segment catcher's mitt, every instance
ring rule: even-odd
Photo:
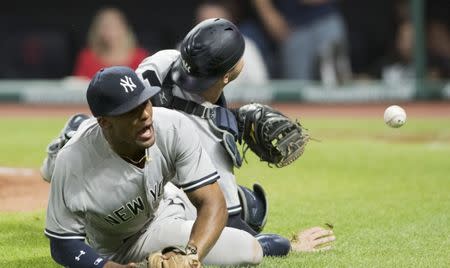
[[[242,106],[238,109],[237,114],[239,129],[239,142],[243,140],[248,147],[244,149],[244,159],[246,150],[249,148],[263,161],[267,161],[269,164],[273,164],[277,167],[283,167],[291,163],[303,154],[306,145],[310,137],[298,121],[293,121],[281,113],[266,105],[253,103]]]
[[[186,250],[176,247],[169,247],[155,253],[150,254],[146,260],[137,264],[137,268],[202,268],[201,264],[196,253],[189,252],[189,254]]]

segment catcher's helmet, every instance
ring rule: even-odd
[[[185,90],[198,93],[207,89],[215,83],[219,78],[225,74],[236,65],[244,53],[245,45],[243,37],[236,26],[228,20],[220,18],[203,20],[191,30],[184,39],[181,44],[180,49],[181,56],[174,65],[172,72],[173,81],[181,88]]]

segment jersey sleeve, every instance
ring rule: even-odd
[[[171,69],[173,64],[178,58],[180,54],[177,50],[162,50],[149,57],[146,58],[141,62],[136,70],[137,75],[142,81],[146,87],[160,87],[163,83]]]
[[[45,235],[51,238],[62,239],[73,239],[84,240],[86,235],[84,228],[85,224],[83,214],[80,209],[77,211],[69,206],[69,202],[72,197],[72,193],[77,193],[76,185],[75,183],[77,174],[74,161],[67,157],[67,153],[63,150],[58,153],[55,165],[55,169],[52,178],[47,211],[46,220]]]
[[[189,120],[189,119],[180,114],[180,119],[185,119],[179,121],[179,126],[175,134],[174,150],[176,155],[175,164],[177,176],[176,175],[174,183],[180,187],[186,192],[192,191],[206,185],[213,183],[219,179],[220,177],[217,171],[209,157],[206,151],[201,145],[200,140],[195,128]]]

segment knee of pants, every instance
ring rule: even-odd
[[[238,263],[241,265],[257,265],[261,263],[263,259],[263,251],[261,246],[259,242],[255,239],[253,239],[251,247],[251,250],[237,250],[236,253],[238,254],[237,258],[239,261]]]
[[[259,242],[255,239],[254,242],[254,246],[253,244],[254,250],[254,254],[251,259],[252,260],[248,260],[248,263],[251,265],[257,265],[261,263],[263,259],[263,251],[261,246]]]
[[[209,253],[204,260],[204,264],[209,265],[218,265],[222,266],[225,265],[240,266],[257,265],[263,260],[263,251],[261,246],[257,239],[245,231],[226,227],[222,233],[220,238]]]

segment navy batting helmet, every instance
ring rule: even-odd
[[[174,65],[172,73],[172,77],[175,83],[181,88],[185,90],[198,93],[207,89],[215,83],[219,78],[225,74],[236,65],[244,53],[245,45],[243,37],[236,26],[228,20],[219,18],[205,20],[196,25],[187,35],[182,42],[180,48],[181,57]]]

